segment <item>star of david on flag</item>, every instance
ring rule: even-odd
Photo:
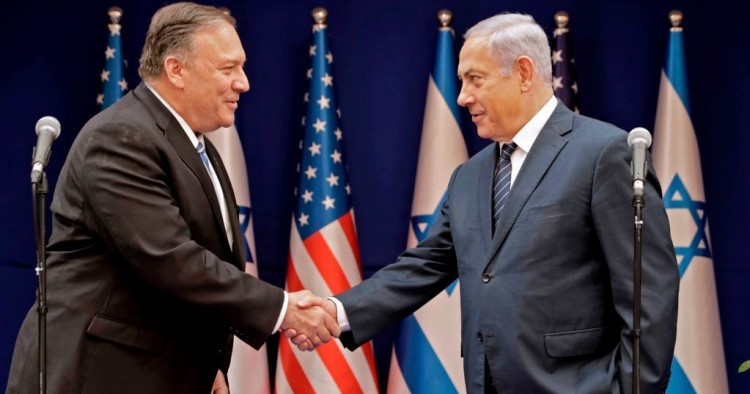
[[[676,345],[671,370],[671,378],[667,390],[667,394],[698,393],[728,393],[728,387],[709,232],[703,181],[697,138],[691,121],[684,53],[682,21],[682,13],[674,11],[669,14],[673,25],[670,31],[666,62],[661,77],[652,151],[655,170],[664,190],[664,204],[669,218],[673,242],[679,266],[680,280]]]
[[[222,158],[232,185],[239,210],[240,229],[244,241],[242,246],[245,252],[245,272],[258,278],[258,267],[255,261],[255,245],[252,221],[252,210],[246,164],[241,142],[236,127],[223,128],[204,135],[212,142]],[[267,355],[267,347],[264,345],[257,351],[243,341],[235,336],[230,367],[228,373],[228,384],[231,392],[246,394],[270,394],[270,378]]]
[[[413,247],[426,238],[441,209],[451,174],[456,167],[467,160],[468,153],[459,124],[458,93],[454,33],[450,26],[450,11],[442,10],[437,14],[442,26],[438,29],[437,46],[434,68],[428,80],[427,93],[407,246]],[[466,393],[463,373],[463,365],[460,353],[460,337],[454,334],[460,331],[460,311],[459,282],[455,281],[445,290],[400,323],[392,354],[388,385],[388,394],[417,393]]]

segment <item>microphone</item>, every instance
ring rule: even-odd
[[[37,142],[33,152],[31,179],[32,185],[40,182],[44,168],[46,167],[51,151],[51,146],[54,140],[59,136],[61,129],[60,122],[55,118],[51,116],[44,116],[37,121],[35,128],[37,136]]]
[[[628,144],[631,148],[632,153],[631,168],[634,192],[634,196],[643,196],[644,187],[644,183],[646,179],[647,171],[647,163],[646,159],[648,148],[650,147],[652,140],[651,134],[644,128],[638,127],[630,130],[627,140]]]

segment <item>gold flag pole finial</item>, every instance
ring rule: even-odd
[[[313,9],[311,14],[314,22],[317,25],[321,25],[321,26],[326,24],[327,20],[328,13],[326,9],[322,7],[315,7],[317,8]]]
[[[565,11],[559,11],[555,13],[554,17],[557,27],[563,29],[567,29],[570,18],[569,19],[569,14]]]
[[[672,26],[670,30],[673,31],[681,31],[682,29],[681,25],[683,20],[683,14],[681,11],[677,10],[673,10],[671,11],[670,11],[668,16]]]
[[[437,14],[437,19],[439,20],[440,26],[441,27],[450,27],[450,25],[452,21],[452,13],[450,10],[446,9],[441,9]]]
[[[554,34],[555,37],[562,34],[568,33],[568,25],[570,20],[569,15],[566,11],[559,11],[555,13],[554,17],[557,28],[555,29]]]
[[[108,15],[112,24],[119,24],[120,19],[122,16],[123,12],[121,8],[116,6],[113,6],[108,9]]]

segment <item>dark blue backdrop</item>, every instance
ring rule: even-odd
[[[243,96],[237,118],[250,176],[260,277],[283,287],[297,155],[311,27],[310,11],[317,5],[329,9],[329,38],[335,61],[335,78],[340,106],[365,278],[394,259],[405,245],[428,75],[433,65],[438,10],[445,7],[454,11],[454,27],[459,35],[476,22],[501,11],[519,11],[533,15],[551,35],[557,10],[569,11],[579,77],[580,105],[582,112],[628,129],[638,126],[653,128],[659,79],[668,35],[667,12],[676,7],[685,13],[686,56],[694,122],[702,157],[729,380],[733,392],[750,392],[750,375],[736,373],[739,364],[750,357],[750,339],[745,335],[750,323],[748,308],[742,306],[741,296],[750,281],[745,249],[750,210],[745,203],[750,186],[750,156],[742,152],[750,146],[749,120],[742,113],[750,108],[746,10],[722,2],[629,0],[590,2],[568,0],[506,1],[431,0],[354,2],[341,0],[252,2],[227,0],[216,4],[229,7],[238,21],[247,56],[251,91]],[[124,9],[122,37],[130,87],[136,86],[138,57],[150,16],[162,3],[128,0],[108,4],[93,0],[71,2],[35,1],[14,2],[14,13],[6,10],[0,17],[0,120],[2,131],[0,223],[0,378],[5,383],[16,332],[27,309],[33,305],[36,284],[29,167],[36,119],[45,115],[55,115],[64,126],[48,168],[51,189],[78,129],[95,112],[107,32],[107,7],[117,5]],[[376,351],[382,387],[386,384],[392,330],[376,338]],[[464,132],[471,154],[486,146],[464,114]],[[270,340],[271,368],[275,366],[276,340]]]

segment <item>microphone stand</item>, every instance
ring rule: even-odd
[[[643,222],[642,213],[645,202],[643,194],[643,181],[635,180],[634,193],[632,203],[635,210],[634,233],[634,280],[633,284],[634,288],[633,330],[632,334],[633,348],[633,376],[632,381],[634,394],[640,394],[640,362],[641,312],[641,270],[642,232]]]
[[[38,277],[38,304],[37,308],[38,318],[38,360],[39,382],[39,393],[46,394],[46,317],[47,313],[46,294],[46,257],[45,234],[45,197],[48,192],[48,187],[46,175],[43,170],[40,179],[38,183],[32,183],[33,194],[35,195],[35,202],[33,205],[33,211],[35,227],[35,235],[37,246],[37,266],[35,270]]]

